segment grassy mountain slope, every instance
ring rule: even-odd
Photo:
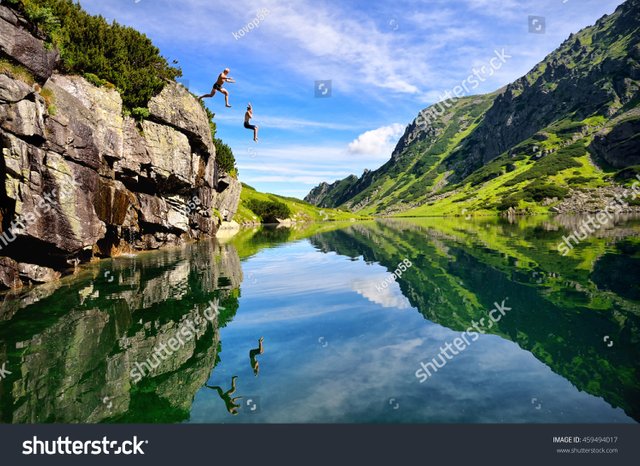
[[[243,184],[243,187],[238,211],[234,217],[235,221],[241,224],[261,223],[263,220],[259,214],[251,210],[252,201],[258,201],[284,204],[288,209],[290,213],[289,218],[296,222],[344,221],[349,221],[352,219],[361,218],[361,215],[355,215],[352,213],[329,208],[323,209],[319,208],[299,199],[258,192],[251,186]]]
[[[570,36],[563,44],[523,77],[493,94],[461,98],[426,125],[418,118],[408,126],[389,161],[377,170],[365,173],[361,178],[350,177],[334,184],[317,186],[306,199],[315,204],[332,207],[340,206],[369,214],[446,215],[493,213],[510,208],[527,212],[548,212],[579,190],[593,190],[619,179],[618,170],[640,165],[640,0],[628,0],[611,15],[605,16],[594,25]],[[433,111],[437,106],[433,106],[423,112]]]

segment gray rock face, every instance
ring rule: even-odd
[[[590,147],[593,153],[614,167],[621,168],[640,164],[640,139],[638,136],[640,133],[640,109],[634,109],[613,120],[610,124],[596,135]]]
[[[236,213],[239,205],[240,198],[242,187],[241,183],[237,180],[227,175],[219,180],[221,185],[226,186],[225,191],[215,194],[213,207],[221,214],[223,221],[231,221]]]
[[[61,274],[50,268],[38,266],[39,265],[21,263],[23,264],[19,264],[18,268],[20,275],[31,281],[38,283],[47,283],[56,280],[60,278]]]
[[[14,103],[19,102],[24,99],[33,92],[32,88],[25,83],[11,79],[8,75],[0,74],[0,102],[5,103]]]
[[[117,91],[94,86],[82,77],[52,74],[56,54],[45,49],[41,41],[21,27],[21,21],[9,10],[0,6],[0,56],[7,53],[41,79],[48,94],[46,100],[28,84],[0,73],[0,149],[3,160],[0,171],[0,233],[6,236],[0,255],[10,259],[0,262],[0,288],[19,287],[24,282],[38,283],[53,280],[79,262],[136,250],[151,249],[215,235],[220,221],[231,219],[237,210],[241,187],[239,182],[216,169],[215,150],[206,113],[198,101],[180,85],[171,83],[150,102],[151,120],[139,122],[123,115],[122,99]],[[223,220],[213,214],[215,208],[223,214]]]
[[[0,53],[11,57],[26,68],[40,81],[44,81],[51,76],[59,59],[59,53],[55,50],[47,50],[43,42],[21,27],[17,17],[12,11],[5,7],[0,5]]]
[[[158,96],[151,99],[149,103],[149,108],[152,118],[160,123],[178,128],[190,138],[195,144],[209,153],[214,153],[211,131],[208,122],[205,110],[182,85],[175,83],[169,83]]]
[[[22,100],[18,102],[5,104],[0,107],[0,127],[14,134],[26,137],[44,137],[44,109],[42,103],[37,101]]]

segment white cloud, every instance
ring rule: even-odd
[[[395,122],[394,124],[365,132],[348,145],[348,151],[352,154],[378,155],[389,156],[398,139],[404,132],[405,126]]]

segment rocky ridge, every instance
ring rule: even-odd
[[[57,278],[82,262],[138,250],[148,250],[214,236],[222,221],[231,221],[238,207],[242,184],[218,168],[207,115],[200,104],[185,88],[174,82],[167,83],[163,91],[149,102],[149,117],[140,122],[124,114],[121,96],[115,89],[95,86],[82,77],[57,74],[58,53],[47,46],[13,10],[0,5],[0,59],[9,64],[0,71],[0,198],[0,287],[18,288],[28,283],[43,283]]]

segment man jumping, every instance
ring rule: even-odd
[[[218,77],[210,93],[198,97],[198,101],[199,100],[212,97],[219,91],[225,96],[225,104],[228,109],[232,106],[229,103],[229,94],[227,90],[222,87],[224,83],[228,82],[231,83],[235,83],[235,81],[232,77],[228,76],[230,69],[226,67]]]
[[[258,143],[258,131],[259,127],[251,124],[250,121],[253,117],[253,112],[251,103],[249,103],[247,107],[247,110],[245,114],[244,121],[244,127],[253,131],[254,133],[254,141]]]

